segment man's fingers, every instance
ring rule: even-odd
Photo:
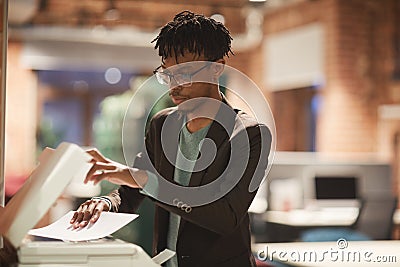
[[[93,223],[97,222],[98,218],[99,218],[101,213],[103,210],[105,205],[104,201],[96,199],[91,199],[82,204],[74,214],[73,217],[70,222],[71,222],[72,226],[74,229],[86,227],[89,223]]]
[[[78,221],[80,214],[84,206],[88,204],[91,200],[87,201],[86,201],[80,205],[76,212],[74,214],[70,221],[71,225],[72,224]]]
[[[82,222],[79,225],[79,227],[83,228],[83,227],[87,226],[90,220],[92,215],[89,209],[86,209],[84,213]]]
[[[83,228],[87,226],[89,222],[88,220],[84,220],[80,223],[79,224],[77,228],[80,227],[78,228]]]
[[[84,184],[88,183],[90,180],[90,179],[92,176],[97,170],[97,168],[98,168],[96,163],[93,164],[93,165],[86,175],[84,182]]]
[[[89,181],[94,183],[92,184],[95,185],[99,183],[101,181],[107,179],[107,178],[109,175],[109,173],[103,170],[99,173],[94,174],[86,179]]]
[[[106,164],[100,162],[96,162],[91,168],[87,174],[85,179],[84,182],[85,184],[89,182],[90,181],[98,180],[98,178],[97,176],[105,172],[107,170],[115,170],[116,168],[116,167],[112,165]],[[101,178],[100,180],[102,180]],[[97,177],[97,180],[96,178]]]
[[[92,178],[95,173],[102,170],[105,167],[102,165],[100,165],[100,162],[95,162],[87,174],[85,179],[84,182],[85,183],[90,182]]]
[[[85,151],[90,155],[97,161],[99,161],[105,163],[110,162],[96,149],[92,149]]]
[[[94,213],[90,221],[92,223],[98,222],[97,221],[99,218],[101,214],[102,211],[102,207],[101,209],[97,208],[94,211]],[[100,204],[103,205],[105,204]]]
[[[91,201],[90,205],[88,207],[87,212],[91,214],[92,214],[96,206],[97,204],[98,206],[98,202],[96,201]]]
[[[91,202],[91,200],[90,200],[88,201],[87,201],[79,207],[78,212],[77,210],[78,214],[77,217],[73,226],[75,229],[79,227],[80,227],[80,223],[84,220],[84,215],[87,209]]]
[[[74,230],[75,229],[80,227],[79,226],[82,221],[83,217],[83,213],[81,212],[79,213],[78,214],[78,215],[73,225]]]
[[[70,224],[73,224],[76,220],[78,216],[78,212],[76,211],[70,221]]]

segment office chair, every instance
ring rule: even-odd
[[[391,239],[391,237],[393,226],[393,215],[397,206],[397,198],[392,196],[385,196],[379,197],[373,196],[362,200],[359,215],[354,224],[349,227],[318,228],[304,231],[300,237],[301,241],[309,242],[318,241],[335,241],[340,238],[344,238],[349,241],[378,240],[386,240]]]
[[[393,225],[393,216],[397,206],[398,201],[397,197],[391,196],[386,196],[382,197],[369,197],[364,201],[360,215],[358,217],[354,227],[355,230],[366,235],[374,240],[386,240],[391,239],[392,235]]]

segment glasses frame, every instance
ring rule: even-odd
[[[215,60],[212,61],[207,61],[206,64],[197,70],[191,73],[179,73],[173,74],[161,71],[159,70],[163,68],[162,65],[161,65],[154,70],[153,69],[153,73],[156,77],[158,82],[163,85],[170,85],[173,79],[177,85],[185,87],[187,87],[191,86],[193,82],[192,79],[194,75],[195,75],[207,67],[209,67],[214,61]],[[168,80],[167,82],[167,78],[168,76]]]

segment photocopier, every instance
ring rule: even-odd
[[[152,258],[138,245],[110,238],[79,242],[49,241],[30,241],[25,238],[29,230],[34,227],[62,193],[74,176],[87,172],[91,167],[89,155],[77,145],[63,142],[55,150],[45,149],[40,156],[38,165],[21,188],[3,209],[0,221],[5,236],[18,251],[19,267],[93,267],[125,266],[134,267],[157,267],[175,254],[170,251]]]

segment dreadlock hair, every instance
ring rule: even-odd
[[[225,56],[229,57],[229,53],[233,55],[231,48],[231,42],[232,38],[229,31],[222,23],[218,22],[213,19],[200,14],[196,14],[190,11],[184,11],[175,15],[174,19],[163,26],[159,34],[152,42],[156,42],[155,49],[159,49],[159,55],[164,59],[173,55],[177,61],[178,54],[184,56],[185,51],[199,56],[203,54],[207,60],[215,60],[223,58]]]

